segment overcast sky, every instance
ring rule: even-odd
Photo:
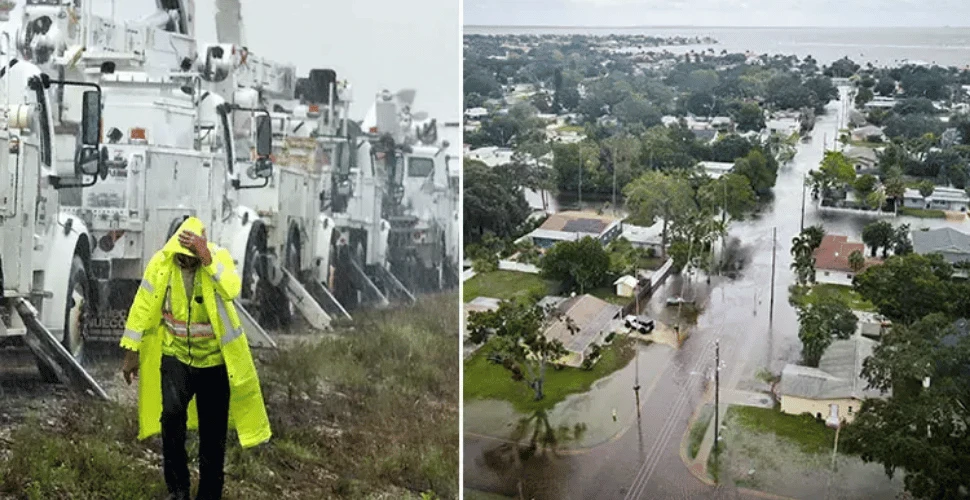
[[[354,87],[353,118],[361,119],[378,92],[385,88],[395,91],[404,88],[417,89],[415,109],[427,111],[441,121],[459,119],[462,100],[459,91],[460,70],[459,5],[457,0],[360,0],[334,1],[278,0],[241,0],[249,50],[253,53],[296,64],[302,76],[312,68],[333,68],[341,79],[347,78]],[[198,25],[197,34],[201,40],[215,40],[214,0],[196,0]],[[115,0],[117,15],[129,19],[136,19],[155,11],[155,0]],[[94,0],[93,7],[107,16],[111,11],[111,0]],[[19,24],[19,6],[7,28],[13,36]]]
[[[966,0],[464,0],[464,24],[473,25],[646,26],[673,25],[680,26],[970,26],[970,3]]]

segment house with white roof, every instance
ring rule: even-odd
[[[953,211],[966,212],[970,199],[965,190],[937,186],[931,195],[925,198],[922,195],[917,189],[906,189],[903,198],[903,206],[909,208]]]

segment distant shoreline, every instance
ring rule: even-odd
[[[742,30],[769,30],[784,29],[807,30],[825,29],[868,30],[891,30],[910,29],[914,30],[937,29],[970,29],[970,26],[807,26],[738,26],[716,25],[646,25],[624,26],[593,25],[589,26],[577,25],[492,25],[464,24],[462,29],[591,29],[595,30],[612,29],[624,30],[639,29],[719,29]]]

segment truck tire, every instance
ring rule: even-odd
[[[84,363],[84,342],[86,335],[86,315],[90,312],[91,302],[91,291],[85,264],[80,256],[75,255],[72,260],[67,290],[68,298],[64,314],[64,327],[61,342],[67,351],[80,363]],[[50,370],[42,363],[38,361],[37,365],[43,380],[47,382],[58,382],[56,374]]]

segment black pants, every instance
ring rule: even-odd
[[[161,420],[164,463],[164,476],[169,492],[177,498],[189,498],[190,482],[185,445],[187,422],[187,409],[192,397],[196,396],[199,427],[199,447],[200,479],[197,500],[221,500],[224,478],[224,464],[229,404],[229,383],[225,365],[208,368],[193,368],[170,356],[163,356],[161,366],[162,398],[163,407]]]

